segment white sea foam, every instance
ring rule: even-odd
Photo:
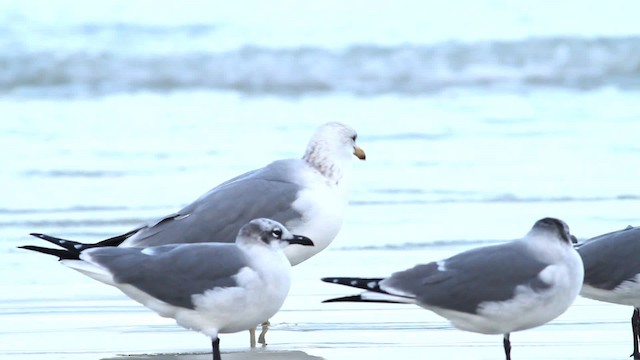
[[[225,52],[207,52],[196,50],[166,54],[136,54],[120,53],[119,49],[105,49],[99,52],[85,50],[63,51],[43,50],[35,51],[23,50],[0,54],[5,69],[0,76],[0,87],[4,92],[52,95],[61,94],[91,95],[118,92],[145,91],[159,92],[194,89],[212,89],[257,94],[304,95],[333,92],[352,93],[361,95],[430,93],[450,88],[471,87],[492,87],[518,89],[544,86],[586,89],[607,86],[637,89],[640,85],[640,36],[634,37],[586,39],[577,37],[525,39],[516,41],[494,41],[474,43],[442,43],[430,45],[406,45],[387,47],[372,45],[351,46],[341,50],[310,48],[275,49],[249,46]]]
[[[140,91],[160,92],[197,89],[231,91],[247,94],[308,95],[332,93],[416,95],[460,87],[494,87],[520,90],[545,86],[579,89],[613,86],[636,89],[640,84],[640,29],[635,14],[640,13],[640,2],[624,1],[615,6],[600,2],[568,1],[550,7],[527,1],[510,4],[492,1],[455,1],[434,5],[418,0],[407,0],[376,5],[330,0],[315,4],[282,3],[277,9],[255,0],[227,3],[223,5],[193,5],[121,0],[98,4],[74,0],[61,0],[34,5],[28,1],[7,1],[0,3],[0,65],[0,94],[41,96],[60,95],[96,95]]]

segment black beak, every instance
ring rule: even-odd
[[[293,235],[293,238],[289,239],[282,239],[290,244],[297,244],[307,246],[314,246],[314,243],[308,238],[304,236],[298,235]]]

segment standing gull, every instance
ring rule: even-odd
[[[116,287],[128,296],[162,316],[174,318],[180,326],[202,332],[212,338],[213,360],[220,360],[219,334],[236,332],[254,327],[276,313],[284,302],[290,287],[290,263],[281,249],[291,244],[311,247],[314,242],[303,236],[293,235],[280,223],[267,219],[255,219],[241,228],[234,244],[221,243],[173,244],[140,248],[105,247],[57,239],[40,234],[33,234],[65,249],[54,249],[35,246],[24,246],[20,248],[57,256],[63,264],[99,281]]]
[[[583,259],[585,272],[584,283],[580,294],[587,298],[612,303],[633,306],[634,310],[631,320],[633,336],[633,352],[631,356],[635,359],[640,359],[640,353],[638,343],[640,335],[640,227],[629,227],[625,229],[601,235],[588,240],[579,246],[577,250]]]
[[[486,334],[504,334],[503,343],[506,359],[510,359],[510,333],[543,325],[563,313],[573,302],[581,288],[583,277],[583,265],[579,255],[573,248],[568,226],[562,221],[554,218],[545,218],[536,222],[524,238],[507,243],[469,250],[444,260],[416,266],[408,270],[397,272],[386,278],[350,278],[338,277],[322,278],[325,282],[341,284],[367,290],[359,295],[330,299],[323,302],[380,302],[416,304],[446,318],[458,329]]]
[[[302,158],[277,160],[262,168],[248,172],[222,183],[179,211],[124,234],[99,242],[103,246],[140,247],[156,246],[173,243],[233,242],[241,226],[256,218],[264,217],[280,222],[294,233],[313,239],[315,247],[307,247],[296,245],[287,247],[284,251],[292,265],[296,265],[308,259],[327,247],[339,232],[348,202],[353,155],[364,161],[365,153],[356,143],[357,135],[355,130],[348,126],[337,122],[330,122],[320,126],[313,135]],[[265,344],[264,333],[268,329],[264,326],[258,342]],[[255,346],[255,328],[251,332],[251,346]]]

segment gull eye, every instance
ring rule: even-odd
[[[350,138],[355,142],[357,139],[357,135],[354,135]]]
[[[282,235],[282,229],[278,228],[274,228],[272,231],[272,234],[274,238],[280,239]]]

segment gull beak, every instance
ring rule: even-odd
[[[353,153],[358,159],[363,160],[367,159],[366,158],[366,155],[363,149],[356,145],[355,144]]]
[[[304,236],[298,235],[292,235],[294,236],[290,239],[281,239],[291,244],[297,244],[307,246],[314,246],[314,243],[308,238]]]

